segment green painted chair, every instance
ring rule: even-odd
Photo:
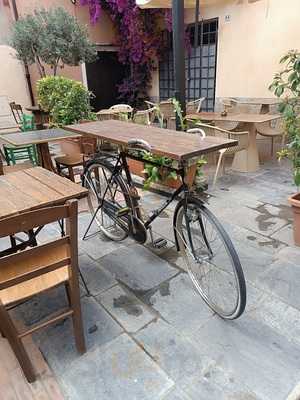
[[[8,165],[15,165],[19,161],[30,161],[33,165],[37,165],[38,158],[37,156],[36,145],[31,145],[19,147],[14,146],[10,145],[4,145],[4,153],[6,161]],[[20,127],[23,132],[35,130],[34,118],[32,115],[22,114],[21,119],[21,125]]]

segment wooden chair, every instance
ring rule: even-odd
[[[16,123],[17,123],[20,128],[22,127],[22,122],[23,110],[21,105],[14,102],[10,102],[9,105]]]
[[[75,183],[75,175],[81,174],[80,168],[76,169],[78,167],[83,167],[88,158],[96,152],[97,142],[97,138],[87,137],[82,137],[79,139],[72,139],[72,144],[76,144],[73,147],[75,150],[62,156],[55,157],[56,168],[59,175],[64,176],[71,180]],[[62,149],[64,149],[63,144],[62,142]]]
[[[262,136],[267,137],[271,139],[271,157],[273,158],[274,154],[275,140],[277,137],[281,137],[281,148],[284,146],[285,134],[282,118],[277,120],[269,122],[257,123],[255,125],[257,132]]]
[[[205,99],[205,97],[200,97],[202,98],[196,99],[197,100],[187,102],[186,106],[186,110],[187,114],[191,114],[197,112],[197,113],[201,111],[201,107],[203,102]]]
[[[248,149],[248,140],[249,132],[245,131],[240,132],[228,131],[219,127],[206,124],[202,123],[195,124],[206,132],[206,136],[216,136],[225,138],[230,139],[238,140],[238,144],[236,146],[225,149],[218,150],[219,156],[217,163],[217,166],[213,181],[213,187],[216,183],[221,165],[223,165],[223,169],[225,173],[225,169],[224,158],[227,156],[232,155],[240,151]]]
[[[68,201],[65,205],[37,210],[0,221],[0,237],[4,237],[66,218],[66,236],[8,256],[0,258],[0,331],[8,340],[19,362],[28,381],[33,383],[36,378],[33,366],[22,341],[24,337],[67,317],[72,317],[76,346],[79,352],[83,353],[86,351],[81,312],[78,272],[77,221],[78,207],[77,200]],[[67,296],[69,300],[69,307],[65,309],[59,314],[51,315],[48,320],[31,326],[26,330],[18,331],[8,311],[9,307],[55,287],[63,284],[67,291]]]

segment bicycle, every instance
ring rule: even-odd
[[[145,219],[139,204],[139,196],[131,176],[127,162],[127,157],[139,159],[128,153],[133,149],[137,149],[151,152],[151,146],[145,141],[141,139],[133,139],[128,141],[128,146],[121,148],[115,156],[109,153],[100,153],[86,164],[81,182],[89,191],[88,201],[90,210],[93,216],[84,236],[84,240],[94,220],[104,235],[114,241],[121,241],[130,236],[139,243],[144,244],[147,240],[147,231],[152,236],[151,224],[175,199],[179,198],[173,217],[173,228],[176,247],[183,255],[187,265],[187,271],[196,289],[208,306],[223,319],[235,319],[242,315],[246,305],[246,287],[244,275],[239,258],[230,238],[221,224],[200,198],[195,197],[185,182],[185,170],[183,166],[178,168],[166,167],[180,175],[182,184],[160,207],[152,211],[151,215]]]

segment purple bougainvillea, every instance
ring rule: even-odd
[[[80,0],[80,5],[89,7],[90,17],[91,24],[95,24],[100,19],[102,10],[107,11],[118,30],[117,44],[119,47],[119,61],[125,65],[129,65],[130,73],[119,86],[120,99],[125,100],[131,104],[136,105],[146,98],[151,81],[151,73],[155,69],[156,61],[163,53],[164,46],[163,31],[166,25],[160,21],[164,18],[165,11],[161,10],[142,10],[136,6],[135,0]],[[168,13],[167,24],[167,29],[171,31],[170,18],[170,13]]]
[[[95,24],[101,16],[101,11],[106,10],[114,22],[118,30],[117,44],[119,47],[119,59],[122,64],[130,66],[130,73],[119,86],[120,99],[128,102],[133,105],[137,105],[147,97],[147,92],[150,86],[151,80],[151,74],[156,65],[156,60],[160,58],[165,49],[165,44],[163,32],[166,28],[169,32],[172,30],[172,15],[170,10],[155,9],[143,10],[137,6],[135,0],[80,0],[81,5],[89,6],[91,24]]]

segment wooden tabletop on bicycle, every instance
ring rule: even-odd
[[[64,129],[81,134],[88,134],[113,143],[126,146],[130,139],[142,139],[149,143],[152,147],[152,153],[169,157],[175,160],[182,161],[200,155],[237,145],[238,141],[209,136],[202,139],[198,135],[166,129],[159,128],[154,126],[147,126],[115,120],[107,120],[105,121],[98,121],[66,126]]]

